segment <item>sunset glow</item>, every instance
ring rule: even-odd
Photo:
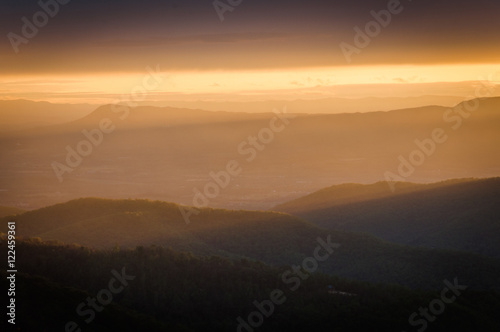
[[[265,332],[369,331],[500,332],[500,82],[500,0],[0,0],[0,247],[3,251],[4,321],[8,331],[203,332]]]
[[[355,66],[266,70],[224,71],[160,71],[165,80],[151,94],[150,99],[168,99],[174,97],[179,100],[189,100],[203,94],[209,100],[224,100],[226,94],[233,94],[241,96],[258,96],[269,99],[276,98],[276,94],[307,98],[307,94],[315,92],[316,97],[343,96],[336,91],[335,86],[352,85],[355,91],[357,85],[441,83],[445,87],[447,83],[470,81],[489,81],[489,84],[500,84],[500,64],[464,64],[464,65],[402,66]],[[26,75],[18,76],[10,75],[2,78],[0,83],[3,87],[0,97],[4,99],[14,99],[18,98],[59,103],[63,102],[76,103],[109,103],[128,91],[140,82],[147,73],[147,69],[142,73],[97,73],[93,75],[70,74],[66,75]],[[358,96],[363,97],[362,92]]]

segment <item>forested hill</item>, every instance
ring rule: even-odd
[[[410,193],[445,187],[459,183],[472,182],[478,180],[473,178],[465,178],[463,179],[455,179],[431,183],[393,182],[381,181],[371,184],[349,183],[334,185],[322,189],[312,193],[284,203],[278,205],[271,210],[276,211],[283,211],[297,215],[304,215],[309,212],[315,211],[328,208],[335,206],[344,205],[397,196]]]
[[[276,266],[299,264],[307,257],[311,256],[318,244],[318,237],[327,242],[339,244],[328,260],[319,264],[318,269],[323,272],[349,278],[374,282],[394,283],[415,288],[434,289],[446,278],[458,276],[472,288],[481,289],[498,288],[498,276],[500,272],[500,261],[464,252],[421,249],[389,243],[370,236],[323,229],[299,218],[278,212],[237,211],[210,209],[201,209],[197,215],[193,214],[188,224],[184,221],[178,205],[157,201],[135,200],[109,200],[94,198],[87,198],[56,205],[25,213],[16,217],[18,237],[39,237],[43,240],[55,240],[70,244],[75,243],[95,248],[133,248],[139,245],[160,245],[200,255],[216,255],[234,258],[245,258],[262,261]],[[13,218],[3,218],[4,222]]]
[[[334,186],[276,207],[276,211],[284,211],[304,218],[324,228],[367,233],[389,241],[409,245],[469,251],[500,259],[500,178],[454,180],[430,184],[396,183],[396,190],[392,194],[387,183],[381,182],[369,185],[349,184]]]
[[[172,331],[176,332],[209,331],[232,332],[238,329],[238,316],[247,321],[251,312],[258,312],[256,304],[268,306],[271,292],[276,290],[281,291],[280,304],[275,304],[264,318],[257,331],[311,331],[334,330],[339,332],[366,331],[382,332],[412,330],[423,325],[421,316],[419,324],[409,325],[409,317],[421,308],[427,308],[433,300],[441,298],[442,289],[447,286],[443,283],[434,291],[416,291],[396,286],[368,284],[320,274],[312,274],[293,290],[282,281],[282,276],[290,267],[277,268],[243,259],[233,260],[214,256],[202,258],[159,247],[141,247],[131,250],[92,250],[84,247],[55,245],[36,241],[17,241],[19,272],[16,282],[18,307],[16,331],[64,331],[67,323],[73,322],[84,331],[152,331]],[[495,332],[499,330],[500,294],[491,291],[487,293],[466,289],[461,291],[452,303],[446,305],[445,312],[431,323],[427,322],[430,331],[446,331],[468,332],[472,331]],[[111,279],[116,277],[112,271],[117,271],[127,278],[123,288],[112,296],[112,301],[100,307],[100,311],[92,310],[86,299],[98,298],[103,290],[107,290]],[[1,275],[4,285],[7,279],[2,271]],[[6,243],[2,242],[0,248],[6,251]],[[454,276],[450,275],[447,281],[454,282]],[[463,285],[462,280],[458,277],[458,284]],[[91,311],[95,315],[91,320]]]

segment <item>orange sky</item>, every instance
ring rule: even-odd
[[[229,94],[237,95],[243,98],[251,96],[267,99],[274,99],[288,95],[291,100],[297,98],[346,97],[334,87],[342,85],[352,85],[358,92],[360,98],[364,94],[359,86],[379,84],[400,84],[398,85],[443,82],[443,91],[435,91],[436,94],[451,94],[444,90],[447,83],[458,82],[489,81],[489,84],[500,84],[500,64],[482,64],[478,65],[464,64],[461,65],[441,65],[355,66],[266,70],[186,71],[165,71],[160,69],[161,83],[148,91],[144,98],[153,100],[158,98],[184,100],[197,99],[201,94],[212,100],[220,99]],[[149,75],[146,69],[143,73],[97,73],[93,75],[76,74],[40,75],[10,75],[2,77],[0,83],[3,87],[0,98],[5,99],[27,99],[54,102],[87,103],[100,104],[112,102],[124,94],[128,94],[134,87],[141,86],[143,79]],[[456,95],[466,94],[470,91],[456,91]]]
[[[188,99],[199,98],[224,99],[228,96],[272,98],[302,98],[339,96],[336,86],[352,85],[356,96],[364,96],[358,85],[444,83],[434,94],[451,94],[445,83],[488,80],[494,83],[499,81],[500,59],[499,21],[500,4],[497,0],[459,1],[432,0],[402,1],[385,26],[378,23],[378,30],[360,47],[358,31],[368,32],[367,27],[375,21],[374,13],[388,13],[387,1],[354,0],[348,3],[319,1],[261,1],[245,2],[224,14],[225,19],[221,22],[211,3],[199,1],[149,0],[142,2],[89,0],[84,3],[72,2],[60,7],[58,13],[25,42],[13,47],[11,38],[3,38],[0,45],[0,99],[19,98],[57,102],[98,103],[111,102],[140,84],[146,74],[146,67],[159,68],[165,79],[146,95],[149,99],[167,98]],[[36,2],[19,1],[0,5],[1,36],[23,36],[23,17],[31,18],[40,8]],[[341,45],[356,47],[357,51],[347,56]],[[453,95],[466,95],[467,91],[454,91]]]

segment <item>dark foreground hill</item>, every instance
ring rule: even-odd
[[[500,178],[470,179],[446,181],[432,184],[397,183],[395,193],[391,192],[387,183],[381,182],[369,185],[349,184],[333,186],[276,207],[276,211],[284,211],[304,218],[324,228],[367,233],[390,241],[408,245],[469,251],[500,259]]]
[[[458,277],[471,288],[482,289],[499,289],[500,261],[469,253],[418,248],[389,243],[370,236],[324,229],[296,217],[276,212],[238,211],[203,209],[192,215],[188,224],[183,218],[178,205],[164,202],[140,200],[111,200],[87,198],[56,205],[25,213],[16,217],[17,223],[17,235],[25,237],[39,237],[44,240],[54,240],[105,249],[159,245],[206,256],[211,255],[258,260],[277,266],[288,265],[315,264],[305,259],[314,255],[319,244],[331,253],[326,260],[316,262],[318,271],[359,280],[400,284],[414,288],[433,289],[441,286],[443,279]]]
[[[73,327],[86,331],[172,331],[176,332],[203,331],[324,331],[411,331],[425,327],[429,331],[452,331],[465,332],[474,331],[495,332],[499,330],[500,294],[493,292],[480,292],[469,289],[444,290],[448,284],[444,281],[436,291],[416,291],[396,286],[367,284],[315,273],[307,277],[294,289],[282,281],[282,276],[290,267],[277,268],[243,259],[231,260],[215,256],[202,258],[159,247],[98,251],[76,246],[64,246],[32,241],[18,241],[17,247],[20,272],[16,280],[17,313],[15,330],[9,325],[4,331],[71,331]],[[7,288],[6,275],[2,272],[3,285]],[[3,241],[0,246],[3,252],[7,248]],[[447,280],[455,284],[454,276]],[[463,285],[459,277],[456,283]]]

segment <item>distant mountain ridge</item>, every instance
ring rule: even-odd
[[[447,141],[436,145],[434,152],[409,175],[407,180],[415,182],[432,182],[453,178],[498,176],[500,161],[498,146],[500,139],[500,98],[476,99],[479,106],[468,118],[462,118],[450,108],[435,106],[380,112],[345,114],[295,114],[295,110],[284,105],[279,111],[294,114],[285,128],[278,132],[269,133],[271,122],[276,116],[273,112],[253,114],[147,107],[112,109],[110,105],[104,106],[85,117],[64,124],[20,132],[15,135],[0,136],[0,180],[0,203],[9,207],[23,200],[28,210],[81,197],[96,196],[110,198],[143,198],[169,201],[193,206],[193,190],[202,188],[210,179],[209,172],[224,169],[229,160],[237,160],[244,170],[217,197],[209,202],[212,207],[239,209],[268,209],[275,205],[321,189],[327,184],[344,183],[372,183],[384,179],[386,172],[397,173],[401,158],[406,158],[418,148],[415,141],[429,139],[436,128],[441,128],[447,136]],[[79,143],[92,148],[72,172],[64,174],[64,182],[60,183],[52,162],[65,163],[70,149],[76,150]],[[84,133],[95,133],[103,121],[114,129],[103,136],[101,144],[92,144]],[[248,151],[256,153],[256,158],[249,159]],[[447,121],[443,119],[445,113],[452,118]],[[21,180],[25,185],[19,186]]]
[[[286,105],[297,113],[310,114],[330,114],[384,111],[409,108],[421,107],[429,105],[437,105],[447,107],[452,107],[464,100],[464,97],[452,96],[438,96],[424,95],[415,97],[376,97],[354,98],[341,98],[337,97],[308,100],[303,99],[291,100],[278,100],[237,102],[229,101],[220,102],[214,101],[179,101],[149,102],[146,104],[157,106],[167,104],[173,107],[199,109],[211,111],[234,111],[251,113],[266,112],[275,108],[279,108]]]
[[[29,129],[42,126],[48,126],[56,124],[61,124],[81,118],[90,113],[95,109],[95,105],[83,104],[57,104],[46,102],[37,102],[26,100],[0,100],[0,129],[0,133]]]

